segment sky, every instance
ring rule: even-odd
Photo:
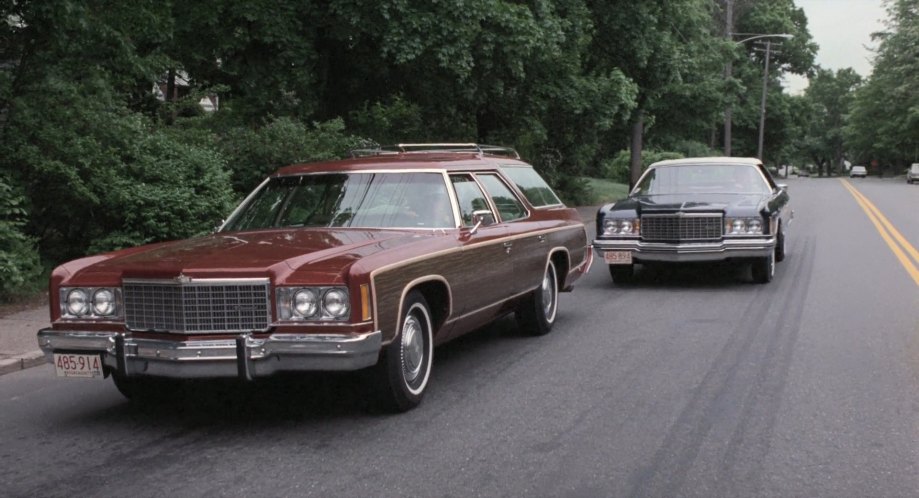
[[[808,20],[808,29],[814,42],[820,46],[816,56],[816,63],[825,68],[836,70],[849,66],[865,78],[871,74],[871,63],[872,53],[868,48],[876,48],[876,44],[871,39],[871,33],[883,30],[886,13],[882,0],[795,0],[795,4],[804,10]],[[796,94],[802,92],[807,87],[808,79],[795,75],[788,75],[785,80],[787,93]]]

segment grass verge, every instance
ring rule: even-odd
[[[587,177],[582,177],[583,180],[586,181],[591,205],[597,205],[611,202],[625,198],[628,194],[628,186],[624,184],[604,179]]]

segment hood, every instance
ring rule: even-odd
[[[634,196],[605,207],[605,211],[609,212],[624,211],[632,211],[639,215],[659,212],[663,213],[674,212],[720,212],[737,214],[744,213],[754,214],[761,211],[768,200],[768,194],[717,194],[708,193],[704,194],[674,194]]]
[[[281,278],[306,265],[319,276],[323,275],[338,280],[345,269],[362,256],[400,244],[418,235],[412,232],[388,230],[296,229],[292,230],[269,230],[246,232],[218,233],[203,237],[153,245],[124,254],[116,252],[106,259],[81,269],[69,279],[76,284],[119,278],[172,278],[181,274],[198,278],[237,277],[267,277]]]

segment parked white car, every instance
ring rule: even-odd
[[[907,183],[911,184],[916,181],[919,181],[919,163],[913,163],[908,170],[906,177]]]

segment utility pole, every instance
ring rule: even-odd
[[[765,59],[765,67],[763,77],[763,82],[761,102],[758,144],[758,151],[757,156],[761,161],[763,158],[763,149],[764,135],[767,93],[769,68],[771,51],[771,43],[768,39],[766,42]]]
[[[731,131],[732,125],[732,95],[728,95],[726,107],[724,113],[724,154],[729,158],[732,154],[731,146],[732,142],[732,135]],[[731,42],[733,38],[733,0],[725,0],[725,37]],[[725,80],[729,88],[731,88],[730,81],[732,77],[733,63],[733,54],[728,59],[725,68]]]

